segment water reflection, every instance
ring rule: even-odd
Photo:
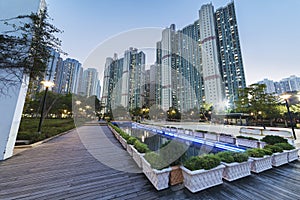
[[[194,156],[211,153],[216,153],[222,151],[221,149],[214,147],[202,144],[202,145],[197,143],[191,142],[184,140],[176,138],[173,138],[169,136],[157,134],[151,131],[143,130],[135,128],[133,128],[129,125],[123,125],[119,124],[119,127],[123,129],[128,134],[137,138],[144,143],[148,145],[148,146],[152,151],[156,151],[159,150],[162,145],[170,140],[175,140],[185,144],[188,145],[186,153],[187,158],[188,157]]]

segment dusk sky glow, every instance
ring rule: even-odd
[[[47,0],[50,17],[54,19],[53,24],[65,32],[59,36],[63,42],[62,46],[63,50],[69,54],[68,57],[74,58],[83,63],[93,49],[109,38],[122,32],[138,28],[153,27],[165,28],[174,23],[178,30],[189,24],[193,23],[198,17],[198,11],[203,4],[209,3],[209,1],[203,0],[166,0],[162,1],[156,0],[147,1],[121,0],[84,0]],[[276,0],[254,0],[248,1],[236,0],[235,3],[239,32],[247,84],[250,84],[266,78],[272,79],[276,81],[294,74],[300,76],[300,69],[298,64],[300,40],[298,39],[300,30],[299,22],[300,16],[299,10],[300,6],[300,0],[288,0],[284,1]],[[231,0],[215,0],[211,2],[213,3],[215,9],[226,5]],[[103,61],[99,61],[99,67],[104,66]],[[149,62],[155,58],[147,58]],[[96,66],[83,66],[85,68]]]

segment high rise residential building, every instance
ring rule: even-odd
[[[58,58],[57,66],[56,68],[55,79],[54,83],[53,92],[61,94],[63,94],[65,90],[67,74],[68,74],[68,70],[65,69],[68,69],[64,67],[64,63],[62,58]]]
[[[199,108],[202,102],[202,98],[204,94],[204,88],[202,76],[201,71],[201,53],[199,43],[200,36],[199,33],[199,21],[197,20],[192,24],[185,27],[180,31],[178,31],[178,44],[179,66],[177,71],[178,73],[177,77],[178,77],[177,95],[178,97],[178,107],[179,111],[187,111],[195,108]]]
[[[241,49],[239,35],[235,10],[234,2],[230,2],[227,6],[217,9],[215,14],[216,24],[217,41],[219,54],[219,61],[221,69],[221,75],[225,89],[225,94],[230,103],[234,108],[234,102],[238,100],[238,90],[242,88],[246,87],[245,75],[244,70]]]
[[[123,58],[118,59],[117,54],[116,55],[115,53],[114,58],[107,57],[106,60],[104,74],[102,98],[102,102],[105,106],[104,112],[107,113],[121,105],[121,99],[122,83],[123,63]]]
[[[155,67],[152,68],[152,77],[155,77],[155,104],[159,106],[163,105],[162,104],[162,81],[161,77],[162,71],[161,65],[162,66],[161,60],[162,62],[162,52],[161,41],[158,41],[156,44],[156,60]]]
[[[124,56],[123,64],[122,83],[122,88],[121,95],[122,93],[121,101],[121,105],[126,108],[129,109],[133,109],[137,107],[142,107],[144,103],[144,99],[145,69],[145,55],[142,51],[138,52],[138,49],[134,48],[130,48],[130,49],[125,51]]]
[[[112,58],[109,57],[107,58],[106,59],[104,73],[103,87],[102,98],[101,100],[103,105],[104,105],[104,112],[106,113],[110,112],[112,99],[111,100],[112,95],[113,87],[112,87],[114,79],[113,74],[113,62],[114,62]]]
[[[271,80],[265,79],[261,81],[258,82],[258,84],[264,84],[266,85],[266,89],[265,92],[268,93],[275,93],[279,95],[287,92],[300,91],[300,77],[298,77],[294,75],[291,76],[287,78],[284,78],[277,82],[275,82]]]
[[[177,79],[178,47],[177,34],[175,30],[175,25],[173,24],[168,28],[167,28],[162,31],[161,50],[161,78],[161,105],[162,109],[166,111],[167,110],[171,107],[176,107],[176,109],[178,104],[177,99]]]
[[[222,103],[224,100],[224,88],[222,75],[220,70],[219,55],[217,46],[216,27],[214,8],[211,3],[202,6],[199,12],[200,41],[203,76],[204,83],[205,97],[205,102],[213,104],[215,108],[221,107]]]
[[[273,81],[268,79],[264,79],[264,80],[258,82],[259,84],[263,84],[266,85],[265,92],[266,93],[270,94],[275,93],[276,93],[276,90],[275,85]]]
[[[275,93],[278,94],[282,94],[283,92],[281,86],[279,82],[274,82]]]
[[[144,88],[145,86],[144,92],[145,90],[144,104],[143,106],[149,107],[150,105],[150,69],[149,69],[145,71],[145,83]]]
[[[105,65],[103,85],[102,102],[105,108],[103,112],[108,112],[120,106],[122,106],[129,110],[137,107],[141,108],[144,104],[145,94],[145,55],[141,50],[140,52],[135,48],[131,48],[125,51],[123,58],[118,58],[115,53],[114,58],[107,58]]]
[[[290,90],[293,91],[300,91],[300,77],[298,77],[294,75],[289,77],[290,86]]]
[[[75,59],[67,58],[64,62],[64,68],[68,71],[66,79],[66,85],[64,89],[65,90],[64,93],[67,93],[78,94],[79,83],[80,79],[80,75],[82,70],[81,63]]]
[[[96,91],[95,97],[96,96],[100,101],[101,97],[100,95],[101,93],[101,84],[99,79],[97,82]]]
[[[246,85],[237,25],[234,7],[234,3],[232,2],[214,12],[214,8],[212,4],[203,5],[199,11],[199,18],[193,23],[183,28],[182,30],[176,31],[174,24],[162,31],[161,40],[156,43],[156,63],[151,66],[145,77],[145,54],[133,48],[125,51],[124,58],[120,59],[116,58],[108,58],[105,65],[105,71],[102,100],[108,109],[117,105],[121,105],[128,109],[138,107],[142,107],[146,103],[148,107],[156,104],[166,111],[171,107],[177,108],[181,113],[195,108],[199,109],[204,102],[211,104],[217,109],[224,109],[226,99],[233,105],[238,96],[238,89],[246,87]],[[112,94],[118,89],[117,95]],[[147,85],[145,86],[145,78],[147,79]]]
[[[88,97],[91,96],[100,96],[99,91],[100,84],[98,87],[98,73],[96,69],[94,68],[87,68],[83,73],[83,81],[84,95]]]
[[[151,107],[151,106],[156,104],[156,101],[158,97],[157,92],[158,94],[158,88],[159,86],[157,82],[157,74],[158,76],[157,69],[157,64],[155,64],[150,66],[150,80],[149,97],[149,107]]]

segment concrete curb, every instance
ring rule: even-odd
[[[76,129],[77,127],[74,128],[69,130],[56,135],[46,139],[32,144],[26,145],[19,145],[14,147],[14,149],[21,149],[28,148],[32,148],[47,142],[61,136],[66,134]]]

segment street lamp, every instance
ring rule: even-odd
[[[43,116],[44,112],[45,104],[47,93],[49,88],[54,86],[54,83],[50,81],[42,81],[41,83],[43,84],[45,88],[45,92],[44,94],[42,106],[41,110],[41,114],[39,123],[38,128],[38,133],[41,133],[41,128],[43,120]]]
[[[287,109],[290,120],[292,131],[294,138],[296,141],[296,136],[293,124],[291,113],[289,108],[288,99],[292,96],[289,94],[283,94],[285,95],[281,95],[280,97],[285,100],[285,104]]]

